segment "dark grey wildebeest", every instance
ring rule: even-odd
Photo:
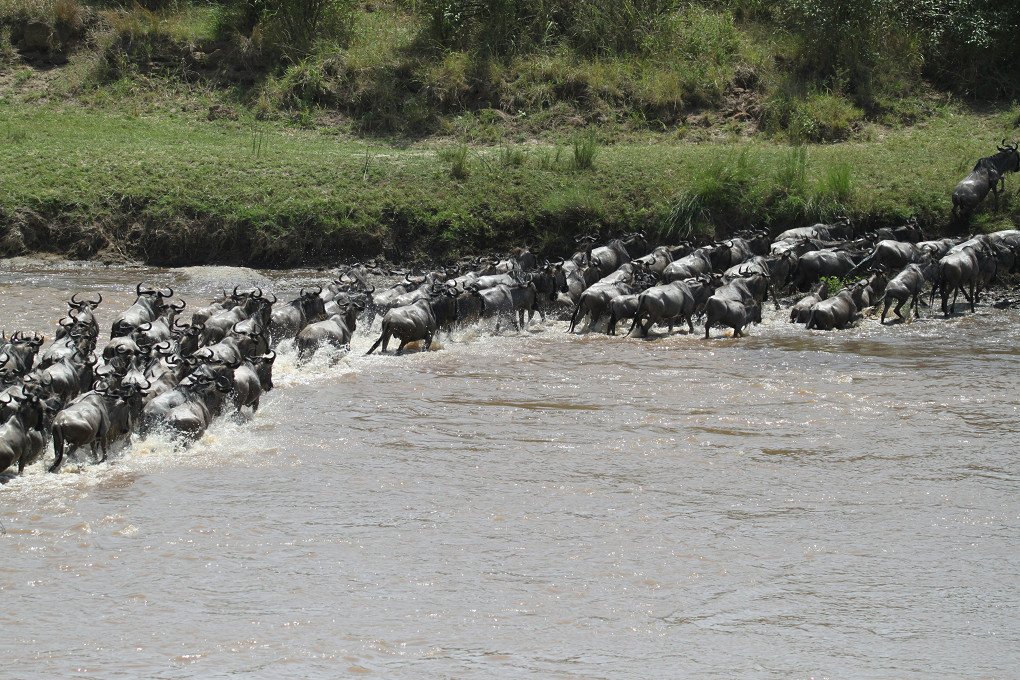
[[[854,301],[854,294],[857,283],[839,291],[836,295],[820,301],[814,304],[811,308],[805,328],[823,330],[844,329],[856,319],[858,313],[858,309]]]
[[[891,306],[896,303],[893,312],[902,320],[906,319],[900,310],[909,300],[908,313],[912,307],[915,318],[919,318],[918,300],[923,289],[935,271],[936,263],[930,261],[920,264],[910,264],[889,281],[884,291],[884,306],[881,316],[880,323],[884,324],[886,316]]]
[[[382,322],[382,331],[379,338],[365,354],[372,354],[379,346],[385,353],[390,337],[396,337],[401,341],[396,353],[401,354],[405,346],[412,342],[423,341],[425,352],[430,349],[433,338],[440,329],[448,329],[456,321],[457,313],[456,293],[453,289],[436,290],[427,297],[405,306],[391,309],[384,315]]]
[[[1008,144],[1003,140],[996,154],[979,159],[972,170],[955,188],[952,194],[953,210],[954,217],[965,217],[971,214],[990,191],[994,194],[997,205],[999,193],[1004,189],[1006,173],[1020,171],[1020,155],[1016,143]]]

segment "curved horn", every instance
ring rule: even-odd
[[[263,298],[263,292],[261,288],[260,287],[256,287],[254,293],[253,291],[252,297],[259,299]]]
[[[264,355],[262,358],[268,362],[272,362],[276,360],[277,354],[275,351],[271,350],[268,354]]]
[[[231,297],[235,299],[239,297],[239,292],[238,294],[239,286],[235,285],[235,286],[231,295]]]
[[[278,302],[278,298],[275,293],[271,293],[272,297],[272,300],[268,302],[270,303],[268,304],[275,304]]]
[[[98,297],[95,301],[89,300],[88,301],[89,305],[93,307],[94,308],[101,304],[103,299],[101,293],[97,293]]]
[[[173,297],[174,293],[173,289],[169,287],[168,287],[164,290],[168,291],[167,293],[163,293],[162,291],[159,292],[160,296],[164,298],[169,298]]]
[[[171,303],[169,306],[178,312],[182,311],[186,308],[187,304],[183,299],[177,304]]]
[[[78,294],[77,292],[72,295],[72,296],[70,300],[70,305],[76,307],[77,307],[83,304],[83,302],[78,300],[77,299]]]

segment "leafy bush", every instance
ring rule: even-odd
[[[844,278],[833,276],[826,277],[821,277],[820,280],[826,284],[827,292],[827,296],[833,296],[843,289],[848,287],[856,283],[856,280],[851,277]]]

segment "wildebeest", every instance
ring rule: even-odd
[[[238,414],[244,406],[251,407],[253,413],[259,409],[261,396],[273,389],[272,376],[272,367],[277,355],[274,351],[269,354],[244,361],[234,372],[233,386],[232,391],[234,405]]]
[[[711,296],[706,303],[705,339],[710,339],[710,328],[715,325],[722,325],[732,328],[734,338],[743,336],[742,328],[751,323],[760,323],[762,319],[761,314],[761,305],[755,301],[746,303],[741,301],[725,299]]]
[[[978,242],[973,245],[954,249],[938,261],[932,278],[933,282],[929,305],[933,305],[936,292],[941,290],[942,310],[945,317],[950,315],[948,300],[951,293],[953,298],[953,307],[955,308],[958,293],[962,290],[974,313],[980,273],[979,251],[984,248],[985,244]]]
[[[856,284],[839,291],[836,295],[815,303],[810,310],[806,324],[807,329],[829,330],[845,328],[856,319],[859,310],[853,300]]]
[[[630,331],[639,328],[641,336],[646,336],[654,324],[662,322],[669,323],[668,332],[672,333],[674,324],[681,321],[687,321],[689,332],[694,333],[692,316],[702,309],[718,283],[710,275],[702,275],[698,277],[657,285],[646,290],[638,296],[638,305]]]
[[[827,240],[840,240],[850,238],[852,232],[850,218],[842,217],[832,225],[816,224],[809,227],[803,227],[790,229],[781,233],[775,238],[775,242],[799,240],[805,238]]]
[[[828,284],[824,281],[818,283],[815,288],[802,298],[791,308],[790,319],[790,323],[807,323],[811,309],[817,302],[828,298]]]
[[[320,295],[322,287],[307,291],[302,287],[299,292],[299,297],[285,305],[272,310],[269,328],[272,346],[276,346],[281,340],[295,337],[308,324],[321,320],[325,315],[325,303]]]
[[[166,424],[171,433],[178,438],[188,441],[193,441],[201,436],[211,423],[213,418],[220,413],[227,395],[233,387],[232,382],[220,375],[213,379],[204,378],[198,381],[198,389],[189,390],[184,401],[170,410],[166,418]]]
[[[628,263],[584,290],[579,299],[572,315],[570,324],[567,332],[574,333],[577,325],[588,316],[590,317],[587,324],[588,331],[595,326],[601,319],[609,313],[609,306],[612,299],[619,296],[633,294],[640,291],[634,282],[635,268]]]
[[[40,437],[33,437],[33,430],[41,435],[44,430],[42,403],[37,395],[25,395],[18,397],[8,394],[0,395],[0,407],[13,407],[13,411],[0,426],[0,474],[16,463],[18,467],[18,475],[22,474],[25,466],[41,453],[38,444]]]
[[[879,302],[887,284],[888,278],[884,271],[880,270],[873,270],[868,277],[857,282],[853,289],[853,296],[854,302],[859,310],[863,310],[875,305]]]
[[[70,334],[74,329],[80,329],[93,340],[97,338],[99,333],[99,326],[93,313],[102,302],[102,295],[98,294],[97,299],[93,300],[88,299],[78,300],[78,293],[74,293],[68,303],[68,316],[58,321],[58,329],[55,335],[55,339],[62,339]]]
[[[405,346],[411,342],[424,341],[424,350],[429,351],[434,335],[442,328],[448,328],[456,321],[457,315],[456,293],[449,289],[436,292],[412,304],[391,309],[384,315],[382,323],[382,332],[379,338],[365,354],[372,354],[381,344],[382,352],[386,351],[390,337],[397,337],[401,342],[395,354],[401,354]]]
[[[479,299],[479,314],[481,318],[496,318],[496,325],[494,331],[498,333],[504,319],[509,319],[519,333],[525,322],[524,315],[528,314],[528,323],[532,321],[535,311],[539,312],[540,316],[544,321],[544,313],[538,303],[538,295],[534,283],[527,281],[515,281],[512,285],[501,284],[481,290],[472,289],[472,293]]]
[[[33,332],[30,337],[19,331],[14,333],[6,344],[0,347],[0,354],[7,356],[7,361],[3,363],[2,371],[12,379],[22,377],[32,370],[36,357],[45,338]]]
[[[854,276],[856,272],[864,270],[870,267],[885,267],[891,270],[900,270],[909,264],[919,261],[926,250],[912,243],[893,240],[882,240],[877,243],[872,252],[851,269],[845,276]]]
[[[624,237],[611,240],[606,245],[598,247],[591,251],[590,256],[591,265],[604,277],[613,272],[634,258],[645,254],[647,247],[644,234],[640,232],[635,232]]]
[[[1020,171],[1020,155],[1016,143],[1008,144],[1004,139],[997,149],[997,154],[979,159],[972,170],[955,188],[952,194],[953,216],[958,218],[970,215],[991,190],[995,196],[997,205],[999,194],[1004,186],[1006,173]]]
[[[136,287],[137,298],[133,305],[124,312],[113,322],[111,330],[111,339],[128,335],[142,324],[153,321],[160,316],[167,305],[164,300],[173,296],[173,288],[167,288],[165,293],[161,290],[143,290],[140,283]]]
[[[352,336],[356,328],[357,317],[364,306],[353,302],[342,306],[337,306],[335,313],[324,320],[306,325],[299,333],[295,341],[298,352],[298,359],[302,363],[310,359],[319,348],[325,345],[329,345],[335,349],[342,349],[348,347]]]
[[[80,396],[55,417],[52,428],[55,459],[48,471],[58,472],[65,456],[65,445],[69,445],[66,454],[71,457],[81,446],[90,446],[94,457],[99,463],[106,460],[110,444],[118,438],[131,432],[134,420],[141,411],[141,388],[134,384],[113,390],[100,382],[95,385],[93,390]],[[101,449],[102,457],[97,455]]]
[[[709,274],[716,268],[722,266],[723,259],[728,250],[725,246],[705,246],[667,265],[662,273],[662,282],[667,283],[696,277],[703,274]]]
[[[908,311],[913,308],[915,318],[919,318],[918,301],[923,288],[935,270],[936,263],[930,261],[922,264],[910,264],[887,283],[884,294],[884,306],[881,316],[880,323],[884,324],[887,313],[895,301],[896,305],[893,311],[902,321],[905,317],[900,310],[909,300]]]
[[[821,250],[804,253],[799,257],[793,278],[793,282],[797,289],[803,291],[818,281],[822,277],[832,277],[843,278],[854,268],[855,263],[849,254],[843,251]]]

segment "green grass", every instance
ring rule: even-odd
[[[140,112],[130,115],[56,105],[9,104],[0,108],[0,212],[0,224],[52,224],[45,233],[25,233],[25,247],[91,255],[111,239],[128,254],[164,263],[232,261],[271,265],[334,261],[385,251],[393,258],[443,257],[529,242],[554,254],[566,252],[575,234],[593,228],[609,233],[639,228],[672,239],[755,224],[778,230],[843,213],[868,225],[895,223],[916,213],[933,233],[947,228],[951,189],[969,164],[1001,139],[1001,115],[958,115],[933,119],[924,127],[890,132],[876,141],[800,147],[762,140],[677,144],[657,135],[636,143],[598,146],[597,162],[578,173],[569,147],[535,144],[492,147],[428,142],[406,145],[353,139],[266,122],[206,121],[195,115]],[[1020,223],[1020,207],[1010,194],[997,214],[987,204],[975,222],[982,230]],[[18,251],[17,239],[0,238],[5,255]]]

